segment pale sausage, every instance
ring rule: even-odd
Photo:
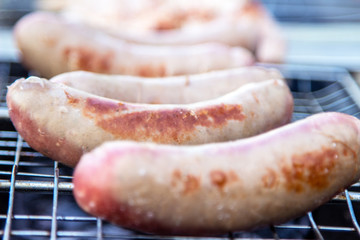
[[[254,58],[249,50],[239,47],[232,47],[218,43],[207,43],[183,46],[154,46],[130,43],[79,23],[68,21],[55,13],[35,12],[23,17],[16,25],[14,31],[15,40],[20,51],[23,63],[29,68],[36,71],[43,77],[49,78],[61,73],[76,70],[83,70],[101,73],[135,75],[151,77],[161,77],[173,75],[180,75],[206,72],[212,70],[224,69],[250,65],[254,63]]]
[[[91,93],[100,96],[124,101],[142,103],[183,104],[212,99],[233,91],[245,84],[253,82],[258,82],[273,79],[284,79],[279,70],[253,66],[251,67],[246,67],[222,70],[208,72],[206,73],[182,76],[178,76],[157,78],[149,78],[133,76],[101,74],[79,71],[64,73],[51,78],[50,81],[63,83],[71,87]]]

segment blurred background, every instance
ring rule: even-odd
[[[314,64],[319,65],[340,66],[345,67],[351,71],[356,75],[360,70],[360,1],[356,0],[261,0],[264,5],[273,15],[280,24],[288,42],[288,49],[286,59],[286,63]],[[0,60],[6,60],[17,61],[17,54],[12,39],[11,29],[13,25],[20,17],[36,8],[36,1],[32,0],[0,0]],[[47,5],[56,8],[59,1],[55,0],[41,0]]]

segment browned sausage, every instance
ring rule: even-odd
[[[219,98],[190,104],[136,104],[99,97],[64,85],[35,77],[18,80],[8,88],[7,101],[10,117],[17,130],[30,146],[44,155],[68,165],[75,166],[82,154],[92,149],[105,141],[114,140],[126,140],[149,141],[172,144],[197,144],[209,142],[226,141],[255,135],[287,123],[291,120],[293,105],[292,95],[288,87],[283,80],[272,80],[244,85],[240,88]]]
[[[93,151],[83,156],[74,172],[74,195],[79,205],[87,212],[124,227],[155,234],[196,235],[225,234],[231,231],[246,230],[265,225],[282,223],[314,209],[324,203],[360,178],[360,122],[357,118],[339,113],[322,113],[253,137],[230,142],[208,144],[193,146],[175,146],[125,141],[108,142]]]

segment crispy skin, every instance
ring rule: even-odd
[[[210,142],[226,141],[254,135],[288,123],[291,119],[293,107],[293,99],[288,87],[282,80],[273,80],[245,85],[237,90],[216,99],[189,104],[136,104],[99,97],[64,85],[35,77],[18,80],[10,86],[7,95],[7,101],[10,117],[17,130],[30,146],[41,153],[70,166],[75,166],[83,153],[92,149],[105,141],[116,140],[125,140],[148,141],[171,144],[198,144]]]
[[[89,72],[79,71],[64,73],[53,77],[50,81],[63,83],[71,87],[91,93],[100,96],[124,101],[144,103],[179,104],[190,103],[207,100],[218,97],[234,90],[247,83],[264,81],[271,79],[284,79],[279,70],[252,66],[250,67],[244,67],[207,72],[207,73],[182,76],[157,78],[148,78],[132,76],[98,74]]]
[[[239,47],[232,47],[218,43],[209,43],[181,46],[153,46],[126,42],[119,38],[110,36],[102,31],[94,29],[80,23],[68,21],[59,15],[51,13],[35,12],[23,17],[15,26],[14,35],[17,45],[22,55],[23,63],[31,69],[38,71],[41,76],[48,78],[64,72],[82,70],[100,73],[136,75],[148,77],[162,77],[167,76],[200,73],[209,71],[250,65],[254,63],[254,59],[251,53],[247,49]]]
[[[207,144],[196,146],[176,146],[126,141],[119,141],[107,143],[84,155],[75,169],[74,178],[74,195],[79,205],[87,212],[124,227],[155,234],[198,235],[225,234],[230,231],[247,230],[271,224],[280,224],[314,209],[329,200],[335,195],[358,180],[360,176],[360,121],[353,117],[339,113],[322,113],[251,138],[231,142]]]

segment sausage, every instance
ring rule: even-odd
[[[133,1],[106,0],[106,4],[101,2],[101,11],[99,11],[99,1],[73,1],[62,11],[66,16],[103,30],[128,41],[144,44],[163,45],[173,45],[196,44],[207,42],[217,42],[228,45],[245,47],[256,53],[258,61],[273,62],[284,62],[286,53],[286,41],[282,30],[275,20],[259,1],[249,0],[242,0],[224,1],[220,0],[186,1],[159,1],[145,0],[135,6]]]
[[[241,8],[234,11],[213,21],[205,23],[194,29],[190,27],[181,29],[173,29],[162,31],[155,31],[137,34],[132,31],[127,32],[117,32],[114,27],[112,31],[114,35],[135,43],[150,44],[158,45],[163,44],[173,45],[196,44],[207,42],[217,42],[233,46],[241,46],[247,48],[255,54],[257,61],[272,63],[282,63],[286,60],[287,46],[286,39],[280,27],[271,15],[258,1],[251,0],[241,4]]]
[[[9,116],[18,132],[28,143],[33,148],[46,156],[70,166],[75,166],[83,153],[92,149],[105,141],[116,140],[125,140],[148,141],[171,144],[197,144],[209,142],[226,141],[251,136],[284,124],[291,120],[293,105],[293,98],[287,85],[281,80],[273,80],[257,83],[248,84],[234,91],[216,99],[189,104],[142,104],[130,103],[101,97],[69,87],[63,84],[51,82],[45,79],[31,77],[27,79],[19,79],[8,88],[7,103],[9,110]]]
[[[131,102],[146,103],[153,103],[184,104],[207,100],[218,97],[232,91],[245,84],[251,82],[257,82],[272,79],[284,79],[279,70],[253,66],[251,67],[246,67],[222,70],[214,71],[206,73],[193,75],[157,78],[148,78],[132,76],[99,74],[81,71],[70,72],[61,74],[54,77],[50,81],[63,83],[71,87],[85,91],[96,95],[119,100]]]
[[[187,235],[201,235],[224,234],[230,231],[248,230],[272,224],[280,224],[313,210],[358,180],[360,176],[360,121],[356,118],[342,113],[320,113],[256,136],[231,142],[215,143],[192,146],[179,146],[127,141],[115,141],[106,143],[83,156],[75,169],[73,180],[75,198],[80,207],[90,214],[127,228],[139,231],[156,234]]]
[[[29,68],[35,70],[43,77],[49,78],[60,73],[77,70],[82,70],[101,73],[133,75],[152,77],[162,77],[172,75],[192,74],[216,70],[250,65],[254,63],[254,59],[251,53],[247,49],[239,47],[232,47],[218,43],[206,43],[187,46],[152,46],[140,44],[130,43],[79,23],[70,21],[53,13],[36,12],[25,16],[15,25],[14,34],[16,43],[22,55],[22,62]]]

